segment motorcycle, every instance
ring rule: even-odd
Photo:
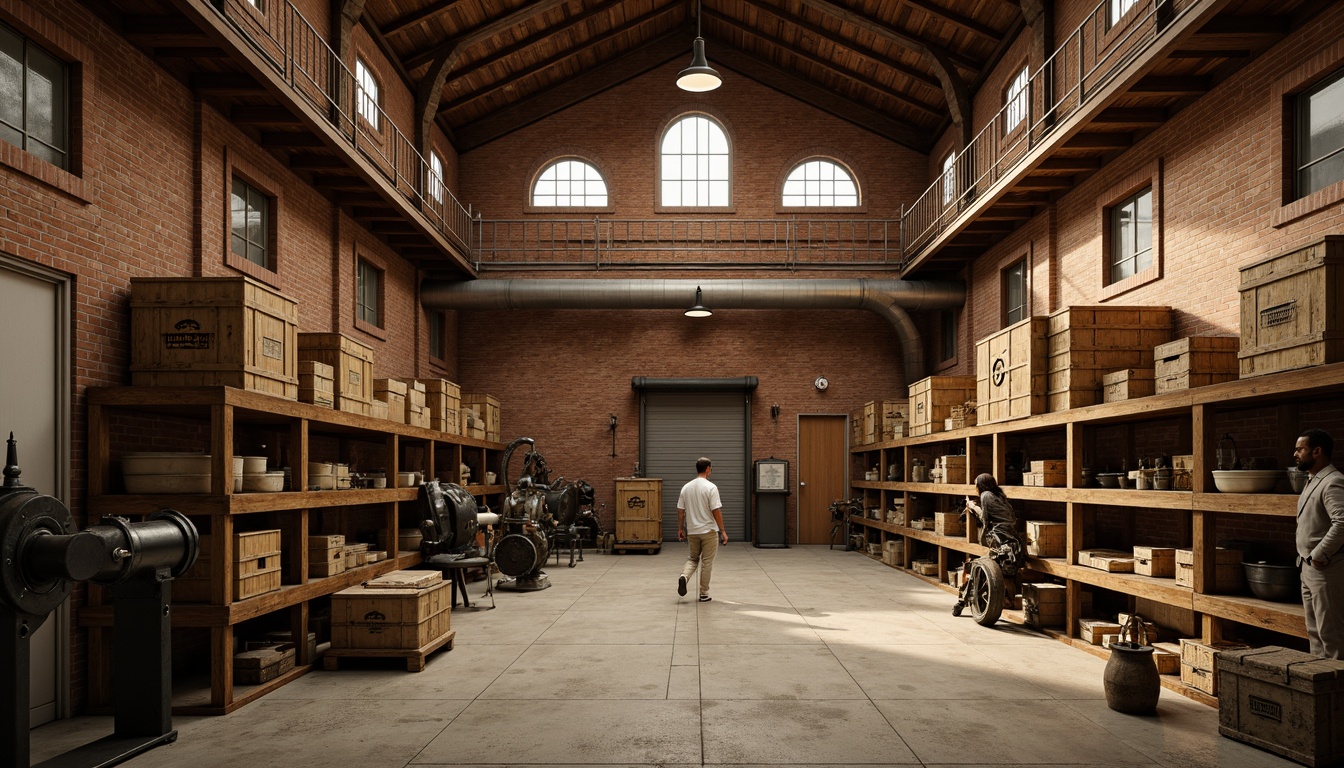
[[[981,531],[980,543],[989,550],[986,555],[967,561],[963,566],[963,579],[953,611],[954,616],[962,615],[964,608],[968,606],[976,623],[986,627],[994,625],[999,620],[1008,595],[1017,593],[1016,575],[1026,563],[1022,546],[1013,524],[1005,522],[991,522],[982,508],[968,504],[961,516],[964,521],[969,513],[975,515]]]

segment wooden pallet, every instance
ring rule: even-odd
[[[627,550],[639,550],[646,551],[652,554],[660,551],[661,547],[661,542],[640,541],[617,541],[613,546],[613,551],[618,554],[625,554]]]
[[[339,658],[402,658],[406,660],[407,669],[410,673],[424,671],[427,656],[446,645],[448,649],[452,649],[456,630],[450,630],[442,636],[419,649],[328,649],[323,656],[323,669],[328,670],[338,670]]]

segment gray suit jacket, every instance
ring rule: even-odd
[[[1331,464],[1327,466],[1310,479],[1299,498],[1297,511],[1296,547],[1298,555],[1304,559],[1311,558],[1327,561],[1338,553],[1344,544],[1344,473]]]

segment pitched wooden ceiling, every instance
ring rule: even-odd
[[[364,0],[344,0],[347,6],[362,4],[362,21],[390,57],[399,62],[409,85],[418,93],[422,115],[437,122],[464,152],[670,61],[689,62],[697,12],[696,0]],[[1021,8],[1006,0],[704,0],[700,20],[710,62],[728,78],[746,76],[914,149],[926,152],[937,137],[969,111],[969,96],[1024,24]]]

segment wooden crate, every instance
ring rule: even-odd
[[[480,440],[485,440],[487,436],[485,422],[481,417],[475,406],[463,405],[459,412],[459,435]]]
[[[995,423],[1046,412],[1047,405],[1046,388],[1049,321],[1046,316],[1027,318],[976,343],[976,389],[977,419],[980,424]]]
[[[272,529],[260,531],[240,533],[234,534],[234,560],[244,560],[280,554],[281,548],[281,529]]]
[[[975,397],[976,384],[974,376],[931,376],[911,384],[909,388],[910,416],[910,436],[920,436],[943,431],[945,420],[951,416],[950,407],[963,405]]]
[[[1103,619],[1079,619],[1078,622],[1080,639],[1092,645],[1102,646],[1104,635],[1111,634],[1118,634],[1120,630],[1120,625],[1114,621]]]
[[[1212,579],[1206,578],[1206,593],[1235,593],[1244,590],[1244,570],[1242,564],[1242,551],[1218,547],[1215,553],[1215,572]],[[1175,554],[1175,577],[1177,585],[1194,588],[1194,557],[1192,549],[1176,549]]]
[[[1108,403],[1125,401],[1156,394],[1155,370],[1151,368],[1128,368],[1103,374],[1102,378],[1103,394],[1103,402]]]
[[[401,379],[406,386],[404,423],[410,425],[428,429],[430,425],[430,416],[427,409],[427,390],[425,384],[416,379]]]
[[[484,423],[484,439],[497,442],[501,440],[501,412],[499,399],[487,394],[464,394],[460,397],[463,408],[475,408],[476,412]]]
[[[1055,412],[1098,403],[1101,397],[1102,376],[1106,372],[1131,368],[1153,368],[1153,347],[1171,340],[1172,312],[1169,307],[1147,306],[1077,306],[1062,309],[1049,316],[1047,379],[1048,411]]]
[[[426,399],[425,406],[428,412],[430,428],[451,434],[460,434],[460,427],[458,412],[460,408],[460,389],[457,384],[441,379],[419,379],[418,381],[425,385]]]
[[[967,484],[967,457],[963,455],[946,455],[935,458],[935,468],[938,472],[933,473],[936,477],[936,482],[944,484]]]
[[[849,427],[850,443],[851,447],[865,445],[864,441],[866,437],[865,431],[864,408],[861,406],[849,412]]]
[[[373,396],[377,400],[388,404],[388,420],[397,423],[406,423],[406,386],[403,382],[393,379],[375,379]]]
[[[1163,675],[1179,675],[1181,663],[1179,644],[1167,642],[1155,642],[1151,644],[1154,649],[1153,659],[1159,673]]]
[[[966,533],[965,523],[960,518],[960,514],[955,512],[934,512],[934,531],[937,535],[953,537],[964,537]]]
[[[331,611],[333,624],[357,624],[415,625],[450,609],[451,595],[451,582],[439,580],[421,587],[411,586],[371,586],[363,583],[332,594]]]
[[[174,387],[193,386],[231,386],[294,400],[298,397],[297,302],[248,277],[213,278],[131,278],[131,377],[133,385]]]
[[[427,646],[451,631],[450,611],[446,608],[418,623],[395,623],[383,621],[339,623],[333,620],[331,635],[332,648],[336,650],[351,649],[389,649],[412,650]],[[451,591],[451,584],[446,581],[437,591]],[[333,609],[337,602],[333,598]]]
[[[1233,380],[1238,377],[1237,351],[1240,347],[1240,339],[1236,337],[1203,336],[1182,338],[1154,348],[1155,393],[1159,394]]]
[[[279,677],[295,667],[296,648],[291,644],[241,652],[235,655],[233,660],[234,682],[240,685],[259,685]]]
[[[1175,548],[1140,546],[1134,546],[1133,551],[1135,563],[1134,572],[1139,575],[1167,578],[1175,578]]]
[[[298,338],[300,360],[312,360],[332,366],[334,374],[334,387],[337,408],[342,411],[370,415],[373,398],[373,348],[340,333],[299,333]]]
[[[282,581],[279,557],[273,559],[274,565],[267,569],[245,576],[235,576],[234,583],[234,600],[239,601],[280,590]]]
[[[1028,555],[1039,557],[1064,557],[1066,553],[1066,540],[1067,526],[1063,522],[1027,520],[1026,525],[1026,546]]]
[[[298,376],[299,382],[298,397],[300,401],[328,408],[333,408],[335,403],[335,396],[333,370],[330,365],[310,360],[300,360],[298,364],[299,371]]]
[[[308,548],[310,551],[317,550],[328,550],[334,548],[341,548],[345,546],[346,542],[345,536],[340,534],[327,534],[325,535],[312,535],[308,536]]]
[[[1077,561],[1079,565],[1090,567],[1109,572],[1132,573],[1134,569],[1134,558],[1132,552],[1108,549],[1088,549],[1077,552]]]
[[[888,401],[870,401],[863,406],[863,421],[864,427],[863,444],[869,444],[895,438],[885,436],[894,432],[894,428],[897,422],[906,422],[909,417],[909,400],[890,400]],[[887,424],[892,425],[893,430],[888,430]],[[900,430],[904,435],[904,427]]]
[[[662,480],[655,478],[617,478],[615,482],[615,534],[617,544],[635,542],[661,542],[663,537],[662,530]]]
[[[1220,734],[1284,756],[1309,766],[1344,766],[1344,660],[1319,658],[1297,650],[1271,646],[1262,648],[1224,651],[1218,658]]]
[[[309,550],[309,577],[328,577],[346,572],[344,548],[336,548],[329,550]]]
[[[936,561],[924,560],[920,560],[914,560],[911,564],[911,570],[919,574],[926,576],[938,576],[938,564]]]
[[[1022,588],[1022,605],[1026,622],[1030,625],[1038,627],[1058,627],[1064,625],[1066,617],[1066,601],[1067,589],[1065,585],[1050,583],[1023,583]]]
[[[1264,260],[1240,269],[1240,377],[1245,378],[1344,360],[1344,256],[1344,236],[1334,235],[1288,253]]]

